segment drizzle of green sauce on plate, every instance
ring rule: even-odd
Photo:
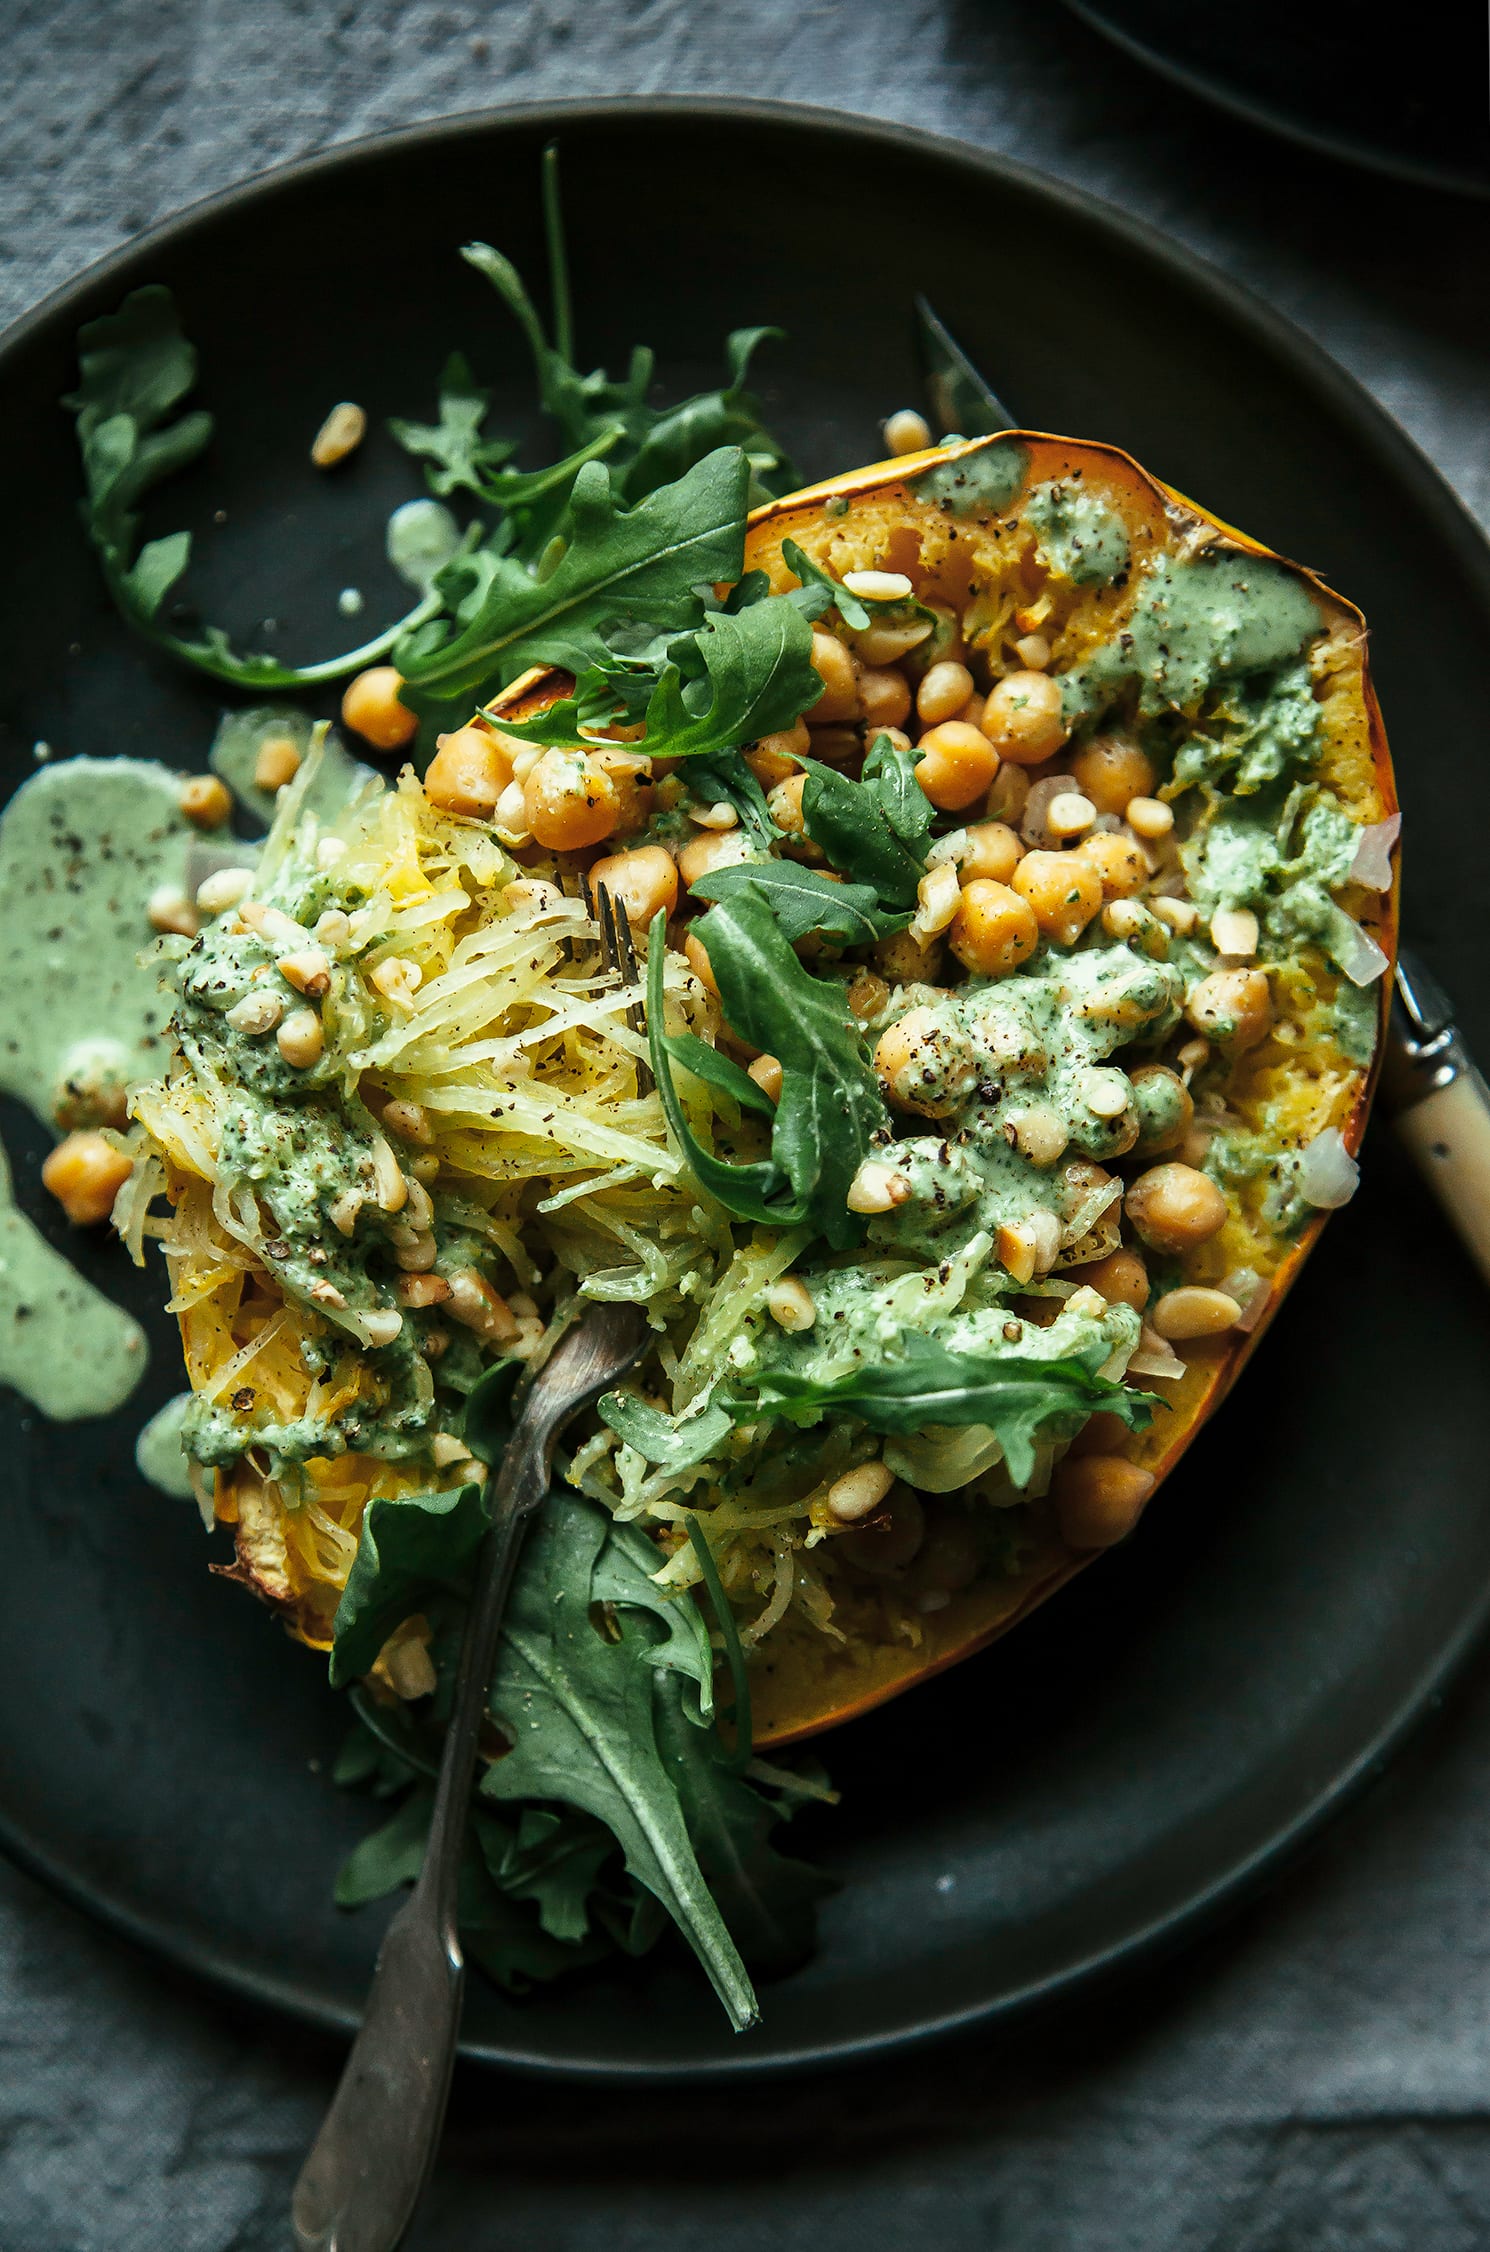
[[[190,1470],[182,1443],[182,1421],[193,1396],[188,1390],[174,1395],[144,1424],[134,1445],[136,1466],[144,1479],[169,1497],[179,1499],[191,1498],[193,1491]]]
[[[123,1089],[163,1072],[169,1060],[171,997],[161,989],[157,966],[138,957],[155,942],[146,904],[160,885],[184,880],[187,843],[199,835],[179,810],[180,777],[157,765],[126,759],[79,758],[44,767],[20,788],[0,818],[0,891],[7,908],[0,930],[0,984],[8,998],[0,1051],[0,1088],[25,1102],[47,1126],[71,1127],[119,1119]]]
[[[15,1205],[9,1166],[0,1149],[0,1377],[53,1420],[68,1421],[109,1414],[129,1397],[148,1365],[146,1339],[138,1324],[81,1276]]]

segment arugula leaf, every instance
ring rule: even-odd
[[[712,1407],[680,1423],[630,1393],[618,1391],[603,1395],[596,1408],[602,1421],[651,1463],[673,1472],[695,1467],[717,1452],[734,1428],[733,1419],[723,1409]]]
[[[738,1165],[717,1159],[694,1137],[676,1093],[662,1022],[662,931],[654,921],[650,944],[648,1013],[653,1067],[669,1125],[700,1183],[736,1216],[776,1228],[810,1224],[834,1248],[847,1248],[862,1240],[863,1223],[845,1207],[847,1190],[876,1128],[886,1121],[883,1099],[840,988],[814,978],[795,957],[761,889],[746,884],[713,907],[697,927],[710,958],[725,1018],[740,1037],[781,1061],[783,1080],[773,1122],[770,1158]]]
[[[700,394],[658,414],[627,472],[626,487],[632,499],[682,475],[689,464],[720,445],[739,445],[745,452],[751,468],[751,506],[778,493],[790,491],[800,480],[785,450],[765,427],[761,402],[745,388],[750,361],[762,342],[784,340],[784,331],[772,327],[754,327],[732,331],[725,344],[730,383],[718,391]]]
[[[816,1900],[836,1888],[832,1879],[805,1863],[779,1853],[768,1834],[783,1811],[745,1781],[716,1750],[717,1741],[690,1727],[673,1690],[663,1683],[658,1694],[657,1731],[661,1756],[677,1793],[699,1863],[746,1960],[761,1970],[778,1974],[796,1967],[812,1952]]]
[[[684,1032],[677,1034],[663,1034],[663,1043],[670,1058],[709,1085],[729,1096],[741,1109],[774,1120],[777,1107],[775,1101],[733,1060],[694,1034]]]
[[[1072,1437],[1096,1411],[1114,1412],[1130,1429],[1145,1429],[1158,1400],[1097,1374],[1110,1349],[1100,1342],[1057,1361],[1011,1354],[979,1355],[950,1352],[927,1336],[910,1332],[903,1358],[821,1380],[787,1369],[763,1369],[751,1393],[720,1402],[742,1423],[773,1413],[800,1425],[832,1412],[852,1415],[876,1431],[893,1434],[913,1433],[927,1426],[988,1425],[999,1439],[1012,1480],[1022,1487],[1034,1472],[1037,1437]]]
[[[691,788],[700,799],[729,803],[734,807],[741,827],[755,845],[767,853],[783,834],[770,812],[766,791],[739,751],[730,751],[696,760],[688,778]]]
[[[153,488],[199,458],[211,440],[214,419],[205,411],[175,412],[197,381],[197,354],[181,330],[173,299],[166,288],[153,284],[129,294],[117,312],[87,323],[79,333],[80,385],[62,402],[73,414],[85,474],[83,517],[111,597],[126,623],[167,653],[231,685],[267,690],[289,689],[332,680],[375,661],[406,629],[433,616],[438,599],[429,596],[402,620],[351,652],[313,665],[293,667],[265,654],[239,654],[219,627],[205,627],[197,639],[178,634],[161,623],[162,608],[191,562],[192,535],[183,531],[140,544],[140,505]]]
[[[817,589],[826,597],[822,607],[835,607],[846,626],[855,631],[864,631],[876,622],[893,619],[897,622],[933,614],[922,604],[911,596],[863,597],[853,594],[843,583],[815,561],[793,539],[783,539],[781,550],[783,560],[797,576],[804,589]]]
[[[330,1671],[331,1684],[338,1688],[367,1674],[387,1639],[419,1607],[422,1595],[431,1591],[463,1592],[489,1521],[481,1486],[473,1484],[449,1491],[373,1498],[364,1514],[358,1548],[334,1619]]]
[[[722,449],[629,510],[617,505],[607,465],[591,460],[578,472],[570,498],[572,524],[565,547],[546,577],[533,576],[516,558],[484,552],[449,565],[435,583],[456,608],[456,632],[443,620],[430,622],[400,639],[393,658],[408,685],[404,700],[424,715],[485,700],[531,665],[543,662],[581,673],[607,653],[601,628],[625,619],[640,619],[655,627],[679,629],[697,623],[699,582],[734,579],[742,565],[748,467],[738,450]]]
[[[768,597],[736,613],[712,610],[688,642],[702,669],[703,679],[685,684],[675,653],[662,663],[645,711],[645,737],[637,747],[651,756],[674,758],[711,757],[791,726],[822,690],[811,660],[811,628],[801,612],[783,597]],[[502,721],[504,733],[547,746],[588,747],[593,739],[593,674],[577,681],[577,695],[548,707],[531,721]],[[708,703],[700,707],[694,692],[698,686],[710,690]]]
[[[909,916],[880,909],[876,892],[867,884],[837,883],[801,863],[773,860],[732,865],[710,871],[691,885],[692,894],[712,903],[730,899],[751,885],[768,899],[784,938],[792,944],[815,932],[846,945],[868,944],[906,926]]]
[[[513,1428],[513,1396],[524,1366],[519,1360],[506,1360],[488,1368],[478,1380],[467,1397],[462,1422],[462,1436],[476,1458],[490,1466],[495,1466],[500,1460]]]
[[[806,773],[801,804],[804,831],[825,853],[834,867],[871,888],[884,906],[897,911],[914,909],[924,866],[924,851],[918,851],[899,834],[891,819],[881,785],[888,779],[881,775],[869,783],[858,782],[809,757],[798,761]]]
[[[891,829],[922,864],[936,811],[915,777],[918,752],[899,748],[886,733],[876,737],[864,762],[860,779],[870,789]]]
[[[492,394],[477,385],[463,353],[450,354],[441,375],[438,399],[439,422],[427,424],[391,417],[387,427],[398,444],[411,455],[430,464],[425,473],[431,493],[443,498],[460,489],[485,496],[485,476],[505,464],[516,450],[516,441],[483,439],[481,432]]]
[[[602,1511],[557,1491],[532,1530],[510,1599],[489,1706],[511,1740],[511,1750],[487,1769],[479,1786],[484,1797],[501,1801],[539,1799],[575,1806],[603,1821],[617,1839],[631,1873],[663,1902],[696,1952],[737,2030],[748,2026],[758,2014],[749,1978],[699,1866],[674,1785],[657,1748],[652,1669],[636,1660],[648,1637],[637,1611],[655,1612],[666,1600],[645,1572],[639,1570],[614,1642],[597,1632],[590,1618],[591,1577],[609,1526]]]

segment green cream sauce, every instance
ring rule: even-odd
[[[1275,559],[1250,557],[1231,550],[1212,550],[1188,562],[1162,558],[1147,574],[1134,609],[1116,639],[1062,679],[1067,716],[1074,721],[1096,715],[1128,687],[1136,686],[1138,713],[1195,712],[1213,685],[1276,668],[1298,658],[1325,624],[1312,593],[1296,573]]]
[[[461,530],[452,512],[437,500],[422,497],[403,504],[391,514],[386,528],[385,547],[389,564],[405,583],[420,593],[427,592],[438,572],[452,559],[460,544]]]
[[[159,966],[138,958],[156,939],[146,912],[151,893],[164,883],[183,883],[188,843],[199,836],[178,809],[179,778],[159,766],[131,760],[78,758],[46,767],[22,785],[0,819],[0,892],[7,909],[0,930],[0,982],[8,998],[4,1033],[0,1038],[0,1085],[50,1125],[79,1126],[118,1116],[121,1090],[163,1072],[170,1058],[169,997],[161,988]]]
[[[1048,481],[1034,488],[1025,505],[1024,516],[1038,535],[1037,559],[1055,575],[1081,587],[1109,584],[1127,568],[1131,549],[1125,525],[1113,509],[1073,480]]]
[[[68,1421],[105,1415],[122,1405],[139,1382],[147,1365],[147,1344],[140,1325],[82,1278],[15,1205],[9,1165],[0,1149],[0,1377],[53,1420]]]
[[[192,1399],[190,1391],[173,1395],[144,1425],[136,1439],[135,1458],[140,1475],[159,1490],[172,1498],[191,1498],[193,1491],[190,1468],[182,1442],[184,1417]]]
[[[911,480],[909,489],[922,501],[945,508],[960,516],[1000,514],[1009,508],[1028,475],[1029,451],[1018,439],[1004,439],[926,471]]]
[[[209,765],[242,804],[267,827],[275,816],[277,793],[260,789],[254,779],[257,760],[266,740],[285,736],[294,742],[303,762],[311,742],[312,724],[305,714],[293,706],[275,704],[224,713],[209,753]]]

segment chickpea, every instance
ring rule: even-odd
[[[807,776],[802,773],[794,773],[787,776],[770,790],[767,801],[769,811],[778,828],[790,835],[800,834],[803,830],[802,798]]]
[[[971,1066],[956,1057],[944,1028],[929,1008],[917,1006],[886,1029],[877,1043],[874,1061],[877,1074],[884,1082],[891,1099],[903,1108],[934,1117],[952,1114],[964,1099],[972,1082]]]
[[[293,738],[285,735],[271,735],[262,739],[257,752],[253,776],[255,787],[267,793],[276,793],[294,779],[302,763],[301,752]]]
[[[911,707],[911,688],[901,671],[888,668],[864,668],[859,679],[860,708],[866,727],[873,731],[897,728],[908,718]]]
[[[504,744],[489,730],[473,723],[439,737],[437,750],[424,776],[425,797],[440,811],[472,818],[490,818],[512,777],[511,759]]]
[[[916,763],[915,777],[930,802],[941,810],[962,810],[984,795],[998,770],[999,754],[982,731],[957,720],[942,722],[921,736],[918,748],[923,754]]]
[[[225,826],[232,813],[232,796],[226,785],[214,774],[185,777],[180,788],[179,803],[183,816],[199,829],[210,830]]]
[[[1207,1175],[1180,1161],[1168,1161],[1146,1171],[1131,1183],[1125,1199],[1125,1214],[1141,1240],[1153,1250],[1178,1255],[1193,1249],[1216,1234],[1227,1219],[1227,1203],[1221,1191]]]
[[[353,677],[342,698],[341,715],[345,724],[379,751],[394,752],[410,742],[418,729],[418,716],[398,699],[403,679],[392,666],[376,666]]]
[[[1108,1303],[1122,1303],[1142,1314],[1148,1302],[1149,1280],[1143,1258],[1130,1248],[1123,1247],[1098,1260],[1083,1265],[1077,1272],[1082,1283],[1095,1288]]]
[[[1085,838],[1079,849],[1082,856],[1097,873],[1101,882],[1104,901],[1133,897],[1147,881],[1150,872],[1147,859],[1141,847],[1128,838],[1109,832],[1097,831]]]
[[[941,659],[931,665],[923,677],[916,694],[917,716],[930,727],[959,716],[973,694],[974,687],[973,676],[966,666],[957,660]]]
[[[66,1136],[49,1155],[42,1166],[42,1183],[61,1205],[69,1221],[78,1226],[95,1225],[109,1219],[116,1196],[132,1169],[131,1157],[113,1147],[101,1132],[81,1129]]]
[[[811,755],[825,763],[841,765],[861,756],[864,746],[859,730],[854,726],[847,724],[834,724],[825,726],[814,726],[811,732]]]
[[[813,725],[822,726],[850,722],[859,716],[858,668],[853,653],[831,633],[814,628],[811,639],[811,663],[823,682],[822,691],[807,715]]]
[[[867,1021],[879,1014],[889,1001],[891,989],[886,981],[872,971],[861,970],[847,990],[846,999],[851,1012],[861,1021]]]
[[[620,817],[622,794],[617,779],[593,753],[557,749],[546,751],[530,771],[523,786],[526,824],[535,842],[551,850],[575,850],[599,843],[615,833]]]
[[[985,707],[983,725],[1002,758],[1026,766],[1042,763],[1065,743],[1068,731],[1063,716],[1060,683],[1045,672],[1018,671],[1005,675],[991,691]]]
[[[875,963],[893,983],[935,982],[942,958],[942,943],[935,937],[923,942],[907,929],[893,934],[875,944],[873,951]]]
[[[933,442],[931,430],[924,417],[915,410],[907,408],[893,413],[883,425],[884,440],[891,455],[897,457],[906,456],[929,448]]]
[[[646,927],[660,907],[670,917],[676,906],[679,888],[679,868],[665,848],[653,845],[605,857],[592,865],[588,878],[593,892],[603,887],[623,908],[631,926]]]
[[[1070,767],[1082,790],[1103,813],[1123,814],[1131,798],[1151,796],[1157,777],[1152,763],[1137,744],[1117,735],[1095,736],[1071,757]]]
[[[1137,1154],[1148,1157],[1181,1147],[1189,1133],[1194,1119],[1194,1103],[1182,1079],[1165,1065],[1147,1064],[1136,1067],[1130,1075],[1139,1124],[1139,1137],[1134,1146]]]
[[[1036,911],[1018,891],[997,880],[979,877],[964,885],[949,932],[950,949],[969,971],[986,976],[1002,976],[1017,968],[1033,954],[1040,938]]]
[[[685,934],[683,949],[690,968],[711,994],[718,999],[718,990],[707,951],[702,942],[691,929]]]
[[[1098,1411],[1090,1417],[1070,1444],[1069,1454],[1074,1457],[1096,1454],[1109,1455],[1121,1453],[1129,1435],[1122,1418],[1110,1411]]]
[[[692,838],[678,853],[677,867],[684,884],[691,886],[712,869],[739,864],[750,859],[752,850],[749,840],[738,827],[724,831],[706,831]]]
[[[1101,876],[1080,850],[1066,851],[1033,851],[1026,854],[1013,873],[1013,888],[1029,903],[1043,935],[1072,946],[1103,905]]]
[[[1007,885],[1026,849],[1014,828],[1000,821],[986,821],[969,826],[964,832],[964,846],[959,858],[959,873],[964,884],[983,878]]]
[[[1051,1491],[1062,1539],[1070,1547],[1078,1549],[1105,1548],[1123,1539],[1133,1528],[1156,1483],[1154,1474],[1118,1454],[1094,1454],[1064,1459],[1053,1477]]]
[[[811,738],[805,720],[799,719],[792,728],[763,736],[743,754],[747,764],[765,788],[770,789],[795,771],[799,760],[811,752]]]
[[[1196,1029],[1218,1045],[1241,1052],[1253,1047],[1266,1037],[1274,1020],[1267,975],[1258,969],[1218,970],[1200,981],[1191,991],[1186,1002],[1186,1018]]]
[[[1032,787],[1028,773],[1018,765],[1007,763],[1001,765],[990,789],[986,810],[987,818],[1011,824],[1020,822],[1025,812]]]
[[[912,1562],[921,1546],[925,1530],[924,1512],[919,1498],[903,1485],[895,1484],[874,1519],[838,1536],[833,1553],[873,1576],[896,1575]]]

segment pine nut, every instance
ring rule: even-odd
[[[825,1499],[828,1512],[842,1523],[857,1523],[870,1516],[880,1507],[894,1482],[894,1475],[883,1462],[877,1461],[862,1465],[838,1478],[828,1489]]]
[[[403,1324],[402,1314],[395,1310],[372,1310],[361,1315],[361,1322],[368,1345],[374,1348],[384,1347],[392,1343],[400,1334]]]
[[[232,812],[232,794],[218,776],[209,774],[184,778],[181,784],[179,801],[182,814],[195,826],[204,830],[220,828],[228,822]]]
[[[324,1046],[324,1031],[321,1019],[315,1009],[308,1007],[294,1011],[280,1023],[276,1036],[280,1053],[292,1067],[301,1069],[310,1068],[320,1060]]]
[[[396,1287],[400,1305],[411,1308],[424,1308],[444,1302],[451,1297],[451,1286],[444,1277],[429,1271],[411,1271],[401,1275]]]
[[[356,450],[365,437],[368,421],[365,410],[354,402],[343,401],[332,408],[316,435],[311,448],[311,459],[314,465],[323,469],[335,466]]]
[[[196,908],[179,885],[166,884],[158,887],[150,894],[147,904],[147,919],[156,931],[192,938],[196,936],[200,928],[200,919]]]
[[[928,870],[918,883],[918,905],[909,927],[915,937],[925,940],[946,929],[956,916],[962,898],[956,864],[942,863]]]
[[[467,1267],[449,1276],[450,1292],[448,1303],[450,1315],[483,1338],[493,1342],[505,1343],[516,1337],[519,1325],[507,1302],[477,1269]]]
[[[280,974],[297,990],[310,997],[322,997],[330,988],[331,966],[328,956],[320,948],[312,947],[279,957],[277,965]]]
[[[1121,1116],[1129,1106],[1132,1091],[1129,1082],[1120,1070],[1099,1068],[1088,1072],[1082,1084],[1082,1098],[1089,1110],[1098,1118],[1111,1119]]]
[[[863,569],[845,573],[842,584],[850,594],[866,601],[899,601],[909,599],[913,593],[912,581],[905,574],[873,569]]]
[[[253,872],[248,868],[228,867],[217,871],[205,879],[197,889],[196,904],[203,913],[216,916],[238,906],[244,900],[253,883]]]
[[[907,1200],[911,1194],[911,1184],[906,1176],[875,1160],[865,1160],[859,1167],[846,1195],[846,1209],[862,1214],[878,1214],[891,1210]]]
[[[1198,922],[1198,911],[1191,901],[1157,895],[1148,901],[1151,910],[1178,935],[1185,936],[1193,932]]]
[[[1245,909],[1221,909],[1213,916],[1210,926],[1211,939],[1218,953],[1227,958],[1241,961],[1255,956],[1259,940],[1258,919],[1254,913]]]
[[[1201,1338],[1222,1333],[1233,1326],[1240,1316],[1241,1308],[1237,1300],[1223,1290],[1185,1284],[1162,1295],[1150,1311],[1149,1322],[1161,1337],[1171,1341]]]
[[[333,1224],[344,1237],[350,1238],[354,1233],[357,1217],[367,1200],[364,1191],[354,1187],[341,1192],[328,1207],[328,1214]]]
[[[425,1108],[417,1102],[395,1099],[383,1106],[382,1116],[384,1125],[403,1140],[427,1146],[434,1139]]]
[[[1134,796],[1125,809],[1125,820],[1138,836],[1146,840],[1154,840],[1169,834],[1174,828],[1174,816],[1172,808],[1162,800],[1146,796]]]
[[[1046,827],[1052,836],[1063,839],[1079,836],[1091,829],[1097,817],[1097,810],[1090,800],[1077,791],[1063,791],[1053,797],[1046,808],[1045,819]]]
[[[262,1035],[274,1029],[281,1021],[284,1005],[280,995],[269,991],[255,990],[244,996],[225,1012],[225,1022],[235,1031],[250,1037]]]
[[[255,787],[267,793],[276,793],[294,779],[302,763],[301,753],[293,739],[287,736],[272,736],[262,740],[257,753],[253,777]]]
[[[767,1313],[787,1333],[800,1333],[812,1328],[816,1318],[816,1305],[808,1288],[797,1277],[787,1276],[766,1291],[764,1302]]]

